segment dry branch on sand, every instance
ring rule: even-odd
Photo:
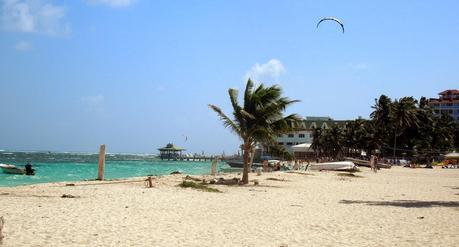
[[[0,244],[4,243],[3,242],[3,240],[4,236],[2,230],[3,232],[4,220],[3,216],[1,216],[0,219]]]

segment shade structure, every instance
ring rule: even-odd
[[[451,153],[449,153],[445,155],[445,158],[450,159],[459,159],[459,153],[455,152]]]
[[[293,153],[294,152],[314,152],[314,151],[311,147],[312,144],[310,143],[304,143],[300,144],[292,146]]]
[[[186,149],[178,147],[171,143],[170,143],[163,147],[158,149],[160,152],[160,158],[162,159],[166,159],[170,160],[170,159],[174,160],[178,159],[182,157],[182,153],[181,152],[186,150]]]

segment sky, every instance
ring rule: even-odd
[[[170,142],[187,149],[188,153],[229,154],[237,152],[240,141],[229,129],[225,129],[216,114],[208,108],[208,104],[215,104],[231,115],[231,107],[227,92],[230,87],[243,90],[248,76],[258,83],[281,85],[285,96],[302,101],[287,109],[287,113],[296,113],[302,116],[327,116],[341,120],[360,117],[368,118],[375,98],[384,93],[393,99],[405,96],[434,97],[445,89],[459,89],[459,1],[422,1],[418,0],[350,1],[201,0],[0,0],[0,150],[32,150],[97,152],[100,144],[106,144],[107,152],[158,153],[157,149]],[[316,23],[324,16],[333,16],[344,22],[345,34],[334,22],[324,22],[316,29]]]

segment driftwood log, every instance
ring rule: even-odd
[[[154,186],[153,182],[153,178],[154,177],[150,176],[144,181],[146,182],[146,186],[149,188],[153,188]]]
[[[220,178],[218,179],[214,179],[209,182],[210,184],[223,185],[236,185],[241,183],[241,180],[239,178],[235,178],[229,179]]]
[[[202,182],[203,180],[204,179],[196,178],[188,175],[184,178],[186,180],[190,180],[198,182]]]
[[[0,246],[3,242],[3,240],[4,236],[2,230],[3,232],[4,220],[3,216],[1,217],[0,218]]]

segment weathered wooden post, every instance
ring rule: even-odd
[[[147,180],[148,180],[148,187],[151,188],[153,187],[153,181],[151,176],[149,176]]]
[[[3,230],[4,222],[3,216],[1,216],[0,219],[0,246],[3,242],[3,238],[4,238],[2,231]]]
[[[98,175],[97,180],[101,180],[102,181],[104,180],[104,176],[105,160],[105,144],[101,144],[103,145],[100,145],[99,156],[98,171]]]
[[[216,175],[217,171],[217,166],[218,160],[217,158],[213,160],[211,166],[211,175],[214,176]]]

